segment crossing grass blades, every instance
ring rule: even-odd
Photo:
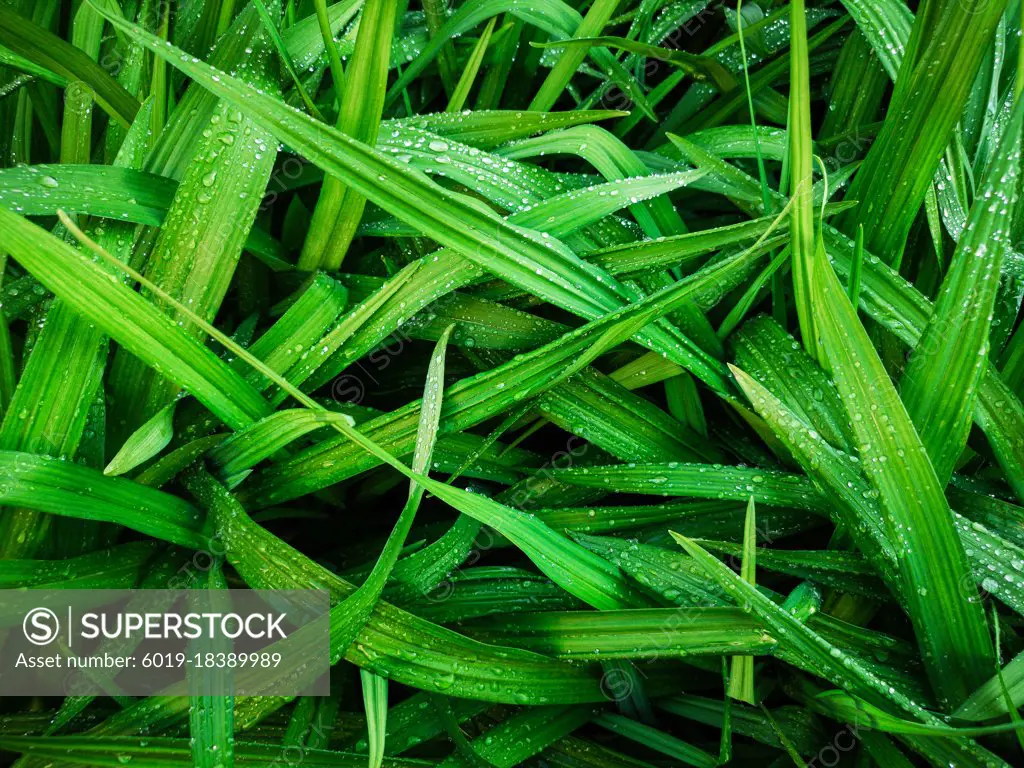
[[[629,768],[684,765],[1014,766],[1024,764],[1024,328],[1024,206],[1020,205],[1024,70],[1021,0],[867,0],[715,3],[707,0],[339,0],[8,0],[0,6],[0,588],[326,588],[332,597],[330,697],[8,698],[0,702],[0,746],[6,765],[31,766],[383,766]]]

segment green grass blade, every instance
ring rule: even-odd
[[[373,614],[346,656],[349,661],[398,682],[429,690],[444,689],[455,695],[514,703],[539,701],[544,697],[582,697],[573,700],[596,701],[601,694],[596,682],[585,672],[537,655],[500,649],[478,643],[400,610],[380,601]],[[253,588],[304,588],[311,584],[326,585],[337,599],[351,595],[356,588],[315,563],[251,521],[235,515],[230,526],[219,531],[229,549],[228,560]],[[457,660],[467,654],[476,654],[481,661],[480,665],[459,665]],[[387,628],[397,622],[401,628],[399,637],[391,637]],[[407,654],[407,648],[434,648],[428,653]],[[373,658],[358,650],[359,645],[371,649]],[[582,680],[587,682],[586,689],[577,687]]]
[[[929,301],[882,261],[865,252],[863,264],[862,307],[872,318],[910,346],[916,345],[932,311]],[[988,438],[994,453],[1009,483],[1019,498],[1024,498],[1024,444],[1012,437],[1024,431],[1024,407],[1000,377],[987,370],[979,386],[975,419]],[[692,144],[676,142],[684,147],[690,159],[745,192],[749,200],[756,201],[756,180]],[[826,225],[822,233],[834,267],[846,278],[850,275],[856,252],[855,242]]]
[[[448,94],[452,94],[455,87],[456,79],[455,72],[456,66],[454,45],[441,36],[442,44],[437,54],[437,67],[445,90]],[[448,4],[443,0],[426,0],[423,4],[424,14],[429,37],[437,38],[448,17]]]
[[[105,477],[99,471],[73,463],[26,453],[3,451],[0,455],[0,464],[11,480],[4,485],[3,500],[6,506],[23,507],[41,512],[87,520],[97,520],[123,525],[159,539],[191,548],[201,548],[207,545],[207,538],[203,533],[205,520],[193,506],[171,495],[142,486],[127,480]],[[92,488],[87,498],[79,492],[85,487]]]
[[[738,734],[748,737],[756,741],[779,749],[783,748],[777,733],[781,730],[801,755],[812,755],[820,749],[825,737],[822,727],[815,715],[796,707],[779,707],[772,712],[777,728],[772,727],[762,710],[689,694],[683,694],[659,700],[658,706],[665,712],[714,727],[721,727],[725,719],[727,706],[732,729]]]
[[[93,97],[86,88],[71,87],[66,90],[63,119],[61,129],[60,159],[62,163],[90,163],[91,146]],[[90,60],[95,61],[99,58],[101,39],[105,20],[92,9],[87,7],[80,7],[73,16],[71,42],[74,47],[84,52]]]
[[[969,698],[956,712],[956,716],[970,720],[983,720],[997,717],[1007,712],[1008,706],[1004,692],[1004,687],[1009,693],[1014,706],[1019,707],[1024,698],[1024,657],[1019,654],[1001,669],[1000,675],[994,676],[975,691]]]
[[[276,50],[289,74],[304,105],[311,115],[319,120],[323,121],[323,116],[312,100],[303,84],[302,79],[296,69],[295,64],[285,42],[282,38],[275,21],[261,0],[254,0],[253,5],[257,11],[261,21]]]
[[[174,425],[175,401],[159,411],[128,438],[118,452],[104,469],[104,474],[115,476],[125,474],[155,456],[171,442],[174,434]]]
[[[425,114],[401,119],[388,120],[383,123],[387,128],[416,127],[444,137],[450,137],[482,150],[491,150],[505,143],[525,138],[538,133],[621,117],[628,113],[611,110],[580,110],[565,112],[548,112],[495,110],[476,110],[459,115],[444,113]]]
[[[605,713],[595,718],[595,723],[614,733],[642,744],[683,764],[701,768],[713,768],[718,764],[715,757],[700,749],[676,737],[652,727],[620,715]]]
[[[45,314],[45,323],[28,356],[0,428],[0,448],[40,453],[65,458],[77,457],[86,430],[89,411],[101,389],[108,351],[108,343],[102,327],[81,328],[81,318],[72,305],[57,299]],[[28,511],[8,510],[3,513],[0,529],[3,533],[0,551],[7,557],[29,556],[40,546],[49,530],[47,518]],[[118,168],[132,169],[141,165],[149,146],[148,126],[151,104],[147,102],[127,133],[115,163]],[[106,227],[97,227],[96,235],[119,259],[126,260],[130,256],[131,228],[123,223],[111,223]],[[53,377],[54,370],[63,370],[64,377]]]
[[[754,666],[753,657],[741,657],[731,659],[731,671],[729,679],[729,697],[751,704],[755,704],[754,677]],[[756,563],[757,539],[754,496],[751,496],[747,507],[744,531],[741,573],[741,578],[752,586],[756,583]]]
[[[815,253],[816,243],[811,190],[813,181],[812,139],[810,113],[810,83],[806,19],[803,0],[795,0],[790,6],[791,49],[790,56],[790,96],[788,117],[790,193],[794,201],[794,210],[790,217],[791,248],[794,295],[802,341],[805,348],[812,357],[819,360],[821,355],[812,304],[811,287],[814,281]]]
[[[189,765],[192,758],[189,738],[158,737],[88,736],[30,737],[0,736],[0,745],[3,749],[52,760],[72,760],[78,765],[115,768],[127,762],[141,768],[163,768],[169,765]],[[277,745],[240,741],[235,744],[235,765],[269,768],[280,762],[281,747]],[[309,749],[304,752],[304,764],[311,768],[366,768],[366,756],[356,753]],[[383,768],[426,768],[432,764],[423,760],[403,758],[388,758],[383,763]]]
[[[234,697],[227,695],[206,695],[199,694],[190,696],[189,712],[192,761],[194,768],[233,768],[235,763],[234,746]],[[219,561],[215,561],[205,573],[201,574],[196,589],[221,590],[228,588]],[[190,682],[198,691],[207,686],[214,690],[231,683],[225,678],[233,673],[226,669],[206,673],[207,677],[201,682],[194,679],[195,671],[189,676]],[[197,652],[223,652],[231,646],[222,638],[198,641],[193,646]],[[224,608],[224,603],[211,594],[211,607]]]
[[[568,374],[567,363],[580,355],[601,352],[592,345],[607,329],[625,321],[629,317],[640,318],[645,312],[666,312],[675,303],[687,300],[693,292],[714,283],[720,271],[729,270],[732,265],[727,261],[648,298],[621,313],[615,313],[483,374],[469,378],[450,388],[445,395],[446,406],[442,424],[445,431],[472,425],[501,412],[530,394],[537,394],[554,385]],[[258,499],[260,504],[276,503],[357,473],[377,464],[377,460],[342,440],[322,445],[314,457],[312,453],[297,456],[291,461],[281,463],[262,475],[256,485],[249,488],[242,496]],[[412,451],[419,404],[413,404],[369,422],[363,427],[369,435],[378,435],[399,457]],[[494,382],[505,379],[511,369],[518,372],[508,380],[516,383],[495,391]],[[333,463],[324,467],[324,460],[329,454]],[[736,261],[747,258],[741,254]]]
[[[969,578],[969,567],[939,481],[907,413],[832,269],[822,257],[815,264],[811,294],[823,348],[853,428],[864,472],[879,493],[884,514],[883,524],[887,539],[903,561],[901,593],[918,636],[934,687],[947,708],[957,706],[988,676],[982,671],[993,652],[982,605],[964,595],[963,578]],[[953,658],[963,658],[962,675],[950,676],[948,662]],[[906,530],[916,531],[914,545],[906,539]]]
[[[360,677],[362,684],[364,704],[367,720],[369,748],[368,768],[381,768],[384,760],[385,740],[387,718],[388,680],[365,670],[360,670]]]
[[[843,228],[852,234],[860,223],[865,226],[865,247],[888,263],[899,263],[906,238],[955,126],[1005,5],[1001,2],[970,4],[937,1],[929,4],[917,14],[906,54],[899,68],[894,95],[881,130],[871,147],[849,190],[849,195],[862,202],[858,208],[844,217]],[[962,43],[963,49],[955,50],[946,43],[951,33]]]
[[[133,223],[157,226],[163,224],[176,192],[177,184],[171,179],[140,171],[112,166],[99,166],[41,164],[0,170],[0,204],[26,216],[53,216],[58,210],[113,219],[123,223]],[[279,266],[290,267],[283,259],[285,252],[280,243],[272,239],[264,230],[254,227],[245,242],[245,249]]]
[[[354,423],[349,415],[337,413],[322,413],[301,409],[289,409],[277,412],[228,437],[208,454],[208,460],[225,480],[245,473],[261,461],[272,456],[299,438],[323,427],[332,420],[340,420]]]
[[[454,90],[446,108],[446,112],[457,112],[463,109],[486,53],[496,21],[496,17],[490,20],[479,38]]]
[[[395,26],[395,4],[387,0],[366,0],[360,18],[355,50],[346,73],[337,125],[338,130],[359,141],[371,145],[375,143],[383,109],[392,36]],[[345,185],[343,177],[329,176],[325,181],[313,215],[299,261],[299,267],[309,270],[319,268],[338,269],[355,233],[365,205],[365,198],[355,190]]]
[[[796,340],[770,318],[760,315],[745,323],[731,338],[736,366],[747,373],[786,404],[788,408],[821,433],[827,442],[847,452],[853,448],[852,436],[840,399],[828,377],[807,353],[795,350]]]
[[[870,701],[876,700],[886,707],[893,703],[915,716],[925,718],[930,717],[924,708],[898,691],[892,690],[858,659],[830,643],[748,584],[693,541],[679,534],[673,533],[673,537],[704,571],[739,603],[749,605],[751,611],[766,624],[767,629],[787,638],[787,643],[792,643],[792,651],[807,659],[808,664],[843,687]]]
[[[928,323],[901,379],[901,396],[928,452],[940,483],[946,482],[966,444],[980,381],[985,370],[991,329],[991,321],[1004,255],[1008,249],[1020,163],[1022,127],[1024,123],[1024,102],[1018,101],[1004,139],[980,189]]]
[[[140,104],[98,64],[85,53],[27,19],[6,6],[0,10],[0,42],[13,52],[68,80],[81,83],[91,91],[98,104],[114,119],[118,121],[126,128],[133,122]]]
[[[154,542],[134,542],[63,560],[0,560],[0,584],[5,589],[35,588],[40,589],[64,589],[115,588],[117,584],[127,588],[135,587],[149,569],[157,548]]]
[[[344,624],[341,633],[336,633],[335,642],[344,650],[354,640],[372,612],[391,575],[408,535],[424,493],[424,486],[412,483],[408,498],[390,535],[372,571],[354,595],[341,606]],[[428,368],[411,469],[415,473],[425,475],[430,469],[438,435],[442,406],[444,374],[448,340],[450,335],[450,328],[438,342]],[[375,753],[378,759],[383,753],[381,747]],[[366,691],[364,678],[364,697]]]
[[[470,747],[485,763],[498,768],[512,768],[523,763],[552,743],[564,737],[586,723],[592,716],[592,709],[588,707],[539,707],[517,713],[469,743]],[[465,764],[463,757],[454,755],[439,763],[440,768],[457,768]]]
[[[72,248],[26,220],[0,208],[0,244],[48,288],[79,314],[89,318],[126,349],[157,367],[166,375],[174,377],[178,384],[192,393],[228,424],[239,428],[269,413],[269,407],[254,389],[207,348],[187,334],[169,317],[117,280],[112,280],[109,268],[88,260]]]
[[[112,22],[204,85],[247,111],[254,109],[253,119],[273,126],[279,139],[302,148],[308,158],[343,180],[351,188],[470,259],[491,269],[501,266],[502,277],[560,306],[571,307],[588,318],[622,305],[628,292],[612,277],[580,259],[552,238],[545,239],[512,224],[438,187],[398,162],[382,156],[347,136],[283,107],[279,102],[240,84],[224,73],[218,75],[201,63],[186,62],[136,27]],[[676,355],[680,342],[667,340],[660,331],[653,343]],[[587,290],[578,282],[585,275]],[[571,267],[574,278],[570,279],[566,273]],[[324,136],[331,136],[329,144],[323,141]]]
[[[989,768],[1015,762],[1023,674],[996,666],[1024,613],[1023,331],[1016,333],[1024,288],[1024,209],[1017,206],[1024,107],[1016,106],[1020,0],[853,0],[717,7],[705,0],[428,0],[213,0],[44,3],[9,0],[0,23],[0,587],[26,589],[181,587],[320,590],[329,596],[331,695],[209,697],[204,673],[143,699],[82,697],[4,704],[0,749],[13,765],[267,766],[300,754],[304,766],[651,768],[655,765],[798,764],[852,760]],[[96,652],[134,653],[116,640]]]
[[[885,586],[878,578],[874,567],[858,553],[826,550],[778,550],[763,548],[758,554],[758,566],[769,571],[776,571],[824,585],[833,587],[845,592],[874,598],[881,601],[886,601]],[[737,558],[742,556],[744,548],[734,543],[703,539],[700,544],[707,550]]]
[[[330,70],[332,77],[336,101],[340,103],[343,97],[345,82],[345,71],[335,39],[335,32],[331,17],[328,9],[326,0],[314,0],[315,17],[321,38],[321,51],[326,51]]]
[[[562,51],[553,67],[531,101],[530,108],[542,111],[548,111],[552,108],[586,56],[586,50],[573,47],[569,47]],[[588,38],[600,35],[619,4],[619,0],[596,0],[590,6],[578,27],[574,30],[573,38]]]
[[[201,133],[195,153],[187,165],[155,244],[141,271],[159,287],[193,308],[205,319],[213,319],[226,294],[273,167],[275,155],[273,137],[224,101],[217,104]],[[113,359],[109,390],[112,402],[120,418],[111,425],[110,444],[116,447],[178,394],[178,383],[162,376],[136,357],[122,350]],[[271,56],[263,31],[251,44],[251,53],[238,68],[239,75],[256,86],[274,92],[268,70]],[[175,312],[171,318],[188,333],[199,335],[195,326]]]
[[[569,660],[594,661],[602,659],[653,659],[671,657],[715,656],[736,651],[760,655],[770,653],[778,641],[764,629],[758,621],[736,608],[723,606],[696,610],[684,621],[672,622],[671,618],[678,610],[663,608],[620,610],[549,612],[515,615],[507,617],[495,616],[480,620],[472,626],[476,635],[493,642],[524,647],[543,654]]]

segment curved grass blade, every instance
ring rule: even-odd
[[[749,585],[727,567],[690,539],[673,532],[673,537],[703,570],[739,604],[747,606],[767,628],[778,637],[785,637],[793,653],[805,658],[807,663],[820,674],[868,701],[877,701],[882,708],[893,704],[920,719],[937,720],[920,705],[882,680],[858,658],[843,651],[839,646],[833,645],[810,629],[797,618]]]
[[[984,726],[955,727],[936,722],[917,722],[904,719],[841,691],[828,691],[803,678],[796,678],[791,688],[799,701],[809,703],[813,697],[812,709],[839,721],[850,722],[858,726],[867,726],[884,733],[923,736],[957,735],[971,737],[1013,730],[1020,727],[1013,723]]]
[[[442,418],[442,429],[446,431],[464,429],[505,410],[529,395],[537,394],[556,384],[568,374],[567,363],[575,359],[578,363],[601,351],[595,344],[605,331],[649,311],[655,314],[669,310],[675,302],[685,300],[695,291],[709,282],[714,283],[718,270],[728,270],[731,266],[728,261],[706,272],[699,273],[618,313],[614,313],[488,372],[469,378],[449,388],[445,395],[446,408]],[[261,475],[258,484],[248,489],[243,498],[256,498],[259,504],[277,503],[350,476],[377,464],[377,460],[342,440],[324,442],[316,448],[278,465]],[[400,457],[412,451],[418,404],[412,403],[392,413],[375,419],[361,427]],[[515,382],[517,386],[494,390],[496,381]],[[510,378],[507,372],[515,370],[516,374]],[[324,467],[325,459],[334,463]],[[751,257],[740,255],[738,261]]]
[[[476,538],[481,529],[481,524],[466,515],[460,515],[452,527],[435,542],[399,560],[392,572],[392,579],[384,594],[389,600],[402,603],[428,594],[440,585],[443,589],[446,578],[472,553]]]
[[[983,606],[963,593],[963,579],[970,579],[970,570],[940,483],[906,411],[837,277],[822,255],[814,263],[811,297],[821,344],[853,428],[863,469],[880,496],[884,536],[900,558],[901,594],[918,637],[931,680],[945,707],[956,707],[988,677],[993,655]],[[962,657],[961,674],[949,675],[949,660]]]
[[[585,670],[573,669],[534,654],[482,645],[381,602],[345,656],[349,661],[395,681],[429,690],[444,689],[456,695],[515,703],[567,697],[572,701],[595,701],[600,695],[596,681]],[[336,601],[353,595],[356,588],[310,560],[249,520],[237,507],[229,526],[218,531],[228,550],[227,557],[251,587],[258,588],[328,588]],[[345,603],[333,608],[332,637],[344,629],[341,619],[347,612],[339,610]],[[481,664],[461,665],[457,661],[469,654],[479,659]],[[174,706],[172,699],[165,706]]]
[[[980,382],[987,364],[992,315],[997,295],[1004,256],[1010,247],[1011,227],[1016,200],[1021,156],[1021,134],[1024,129],[1024,100],[1018,100],[1002,143],[981,187],[935,303],[933,312],[901,379],[901,397],[927,451],[940,483],[945,484],[966,444]]]
[[[216,105],[200,133],[192,158],[188,163],[153,248],[140,271],[155,284],[197,311],[205,319],[212,319],[224,299],[272,171],[276,154],[272,135],[223,100]],[[111,365],[108,392],[119,418],[112,422],[108,442],[117,448],[130,434],[168,404],[179,393],[180,383],[162,375],[129,351],[118,350]],[[271,54],[262,28],[236,72],[240,78],[271,94],[276,87],[269,73]],[[202,333],[179,313],[170,312],[172,319],[185,332],[196,337]]]
[[[943,152],[950,140],[999,19],[1005,9],[1005,3],[981,3],[935,2],[917,13],[905,55],[898,71],[895,90],[879,135],[872,144],[847,194],[861,202],[857,209],[846,214],[841,222],[844,230],[852,234],[860,223],[865,227],[865,248],[889,263],[899,263],[908,232],[931,184]],[[943,42],[950,39],[960,40],[964,51],[953,50]]]
[[[553,535],[542,523],[517,516],[501,505],[483,497],[434,481],[402,464],[383,448],[341,420],[330,424],[354,443],[466,514],[492,525],[530,551],[540,567],[551,572],[553,578],[570,591],[579,591],[582,598],[597,604],[617,605],[624,600],[629,603],[635,599],[627,589],[623,589],[617,573],[608,569],[600,558],[593,558],[568,540]],[[647,300],[595,323],[594,341],[585,352],[560,373],[567,377],[582,368],[607,348],[631,336],[637,329],[668,309],[687,292],[674,285]],[[121,267],[146,287],[172,303],[208,334],[231,350],[256,370],[271,378],[307,407],[317,411],[323,408],[203,319],[128,267]],[[193,485],[209,505],[220,511],[220,527],[230,528],[230,520],[243,518],[236,502],[220,485],[203,473],[193,473]],[[548,550],[577,550],[577,558],[550,560]],[[98,254],[110,262],[114,261],[65,219],[65,223]],[[342,604],[334,620],[344,627],[349,623],[349,604]],[[339,657],[347,645],[339,641]]]
[[[52,514],[119,524],[165,541],[196,549],[207,547],[207,538],[204,534],[205,519],[193,506],[171,495],[123,479],[106,477],[96,470],[77,464],[32,454],[0,450],[0,467],[5,478],[0,498],[6,506],[22,507]],[[84,488],[89,488],[88,496],[81,493]]]
[[[625,541],[614,537],[596,537],[576,534],[575,538],[583,545],[609,559],[639,583],[676,607],[685,622],[700,615],[704,608],[730,606],[732,599],[694,561],[662,546]],[[852,652],[867,669],[912,697],[924,701],[925,695],[916,675],[916,648],[902,641],[873,631],[858,628],[813,610],[806,616],[793,601],[806,590],[796,590],[787,598],[761,586],[756,589],[788,615],[805,624],[826,642]],[[774,654],[785,661],[820,674],[808,657],[799,653],[799,649],[791,644],[785,633],[781,633]],[[672,538],[666,537],[665,544],[672,544]],[[883,656],[887,663],[878,662]]]
[[[115,456],[104,469],[104,474],[114,476],[125,474],[155,456],[170,443],[174,435],[174,417],[176,400],[159,411],[129,437]]]
[[[400,129],[408,126],[428,131],[442,137],[450,137],[482,150],[492,150],[504,144],[544,132],[622,117],[629,113],[612,110],[579,110],[563,112],[546,112],[489,109],[472,111],[456,115],[445,113],[422,114],[405,118],[385,120],[382,124],[385,135],[389,129]]]
[[[148,569],[158,550],[154,542],[134,542],[87,554],[61,560],[0,560],[0,588],[9,589],[66,589],[130,588],[135,586]]]
[[[16,214],[0,208],[0,244],[44,285],[78,314],[89,318],[128,351],[158,368],[201,401],[230,426],[242,427],[270,413],[269,405],[237,374],[206,347],[184,332],[173,320],[119,281],[111,279],[110,268],[86,259],[71,247]]]
[[[131,127],[139,108],[139,103],[96,62],[84,52],[5,6],[0,9],[0,42],[14,53],[68,80],[81,83],[90,90],[99,105],[125,128]]]
[[[1007,696],[1004,691],[1008,692],[1010,701],[1018,708],[1024,700],[1024,655],[1019,654],[999,670],[999,674],[993,677],[975,691],[955,713],[956,717],[974,721],[992,719],[1008,712]]]
[[[865,252],[863,262],[861,307],[876,321],[909,346],[916,346],[932,312],[931,303],[894,270],[878,258]],[[1008,482],[1020,499],[1024,499],[1024,444],[1013,436],[1024,433],[1024,407],[1010,388],[992,370],[986,370],[979,385],[975,421],[985,433]],[[689,159],[734,186],[750,201],[756,202],[757,181],[737,168],[690,144],[686,146]],[[827,224],[822,227],[822,235],[834,268],[844,277],[849,278],[856,260],[857,247],[854,241]],[[777,196],[777,202],[786,202],[781,196]]]
[[[359,589],[340,606],[344,630],[340,638],[335,638],[338,647],[344,651],[353,642],[371,614],[391,575],[413,523],[425,489],[414,482],[410,488],[408,498],[391,533],[373,569]],[[428,368],[411,469],[414,474],[425,475],[429,472],[438,435],[442,404],[444,373],[448,340],[451,329],[449,328],[438,342]],[[365,698],[367,694],[367,682],[372,683],[375,697],[381,695],[375,680],[363,678]],[[380,759],[384,748],[379,744],[376,750],[371,749],[371,761]],[[383,694],[386,709],[386,682]],[[372,699],[366,699],[368,711]]]
[[[103,328],[95,326],[84,328],[74,306],[57,298],[46,313],[45,322],[28,356],[0,428],[0,448],[45,454],[68,459],[78,457],[90,412],[100,390],[110,346]],[[0,554],[14,558],[30,556],[44,541],[50,527],[48,518],[26,510],[4,510],[0,524]],[[127,170],[140,167],[150,145],[148,127],[152,105],[148,101],[130,128],[115,161],[116,167]],[[128,260],[133,242],[131,226],[118,222],[96,228],[97,236],[119,260]],[[62,371],[63,375],[55,376],[54,371]]]
[[[537,655],[480,644],[400,610],[384,602],[380,602],[346,655],[349,661],[392,680],[428,690],[444,689],[453,695],[510,703],[527,703],[566,697],[574,701],[596,701],[601,695],[596,681],[585,670],[572,668]],[[253,588],[302,588],[325,585],[337,601],[350,597],[356,588],[310,560],[242,515],[237,513],[224,521],[231,524],[219,531],[228,549],[227,559]],[[471,665],[459,664],[458,659],[473,655],[480,663]],[[331,623],[335,632],[345,629],[340,620]],[[339,618],[348,612],[338,612],[342,604],[334,609]]]
[[[309,411],[305,409],[290,409],[277,412],[233,434],[210,451],[207,458],[225,480],[240,475],[301,437],[323,427],[333,420],[342,420],[354,425],[351,415],[339,413]]]
[[[234,512],[221,519],[225,524],[220,532],[226,541],[234,541],[235,545],[228,545],[228,554],[240,559],[228,559],[237,569],[245,572],[250,583],[277,585],[291,583],[306,586],[310,577],[328,585],[337,594],[347,596],[353,589],[351,585],[295,552],[283,542],[252,523],[238,507],[236,501],[205,473],[197,471],[193,476],[208,503]],[[503,507],[482,497],[471,499],[473,494],[436,482],[407,468],[374,442],[344,423],[334,423],[334,427],[354,443],[463,512],[500,511]],[[210,335],[263,375],[268,377],[307,407],[316,410],[321,408],[318,404],[232,340],[128,267],[121,267],[129,274],[175,306]],[[422,680],[417,670],[416,654],[397,651],[392,654],[387,674],[391,679]],[[299,568],[298,574],[287,567],[281,568],[286,558],[271,559],[280,569],[278,574],[272,574],[264,556],[271,550],[295,554]],[[377,672],[379,656],[365,657],[366,648],[374,646],[371,640],[357,644],[359,650],[355,658],[364,662],[359,665]],[[332,637],[338,637],[348,618],[346,608],[343,603],[332,612]],[[571,697],[572,702],[592,700],[594,685],[575,685]],[[109,262],[113,259],[89,240],[66,218],[65,223],[99,255]],[[489,691],[485,685],[483,690],[476,688],[475,695],[519,694],[509,687],[500,692]],[[598,339],[596,354],[601,351],[601,342],[608,336],[614,337],[617,328],[613,323],[613,328]],[[497,677],[505,677],[509,673],[507,664],[490,670]],[[436,679],[438,669],[434,658],[426,679]],[[645,306],[639,322],[646,322],[655,310]],[[435,638],[424,642],[438,650],[441,644],[435,630]],[[334,659],[340,658],[345,650],[334,645]],[[173,698],[165,704],[170,713],[177,706]],[[409,640],[409,634],[414,634],[413,622],[409,620],[408,633],[402,640]],[[267,706],[279,706],[280,700],[270,699]],[[578,682],[593,680],[585,675],[576,677]],[[372,616],[363,631],[372,630]],[[499,651],[507,662],[511,657],[506,651]],[[256,556],[255,568],[250,568],[253,552]],[[378,611],[387,612],[388,608],[378,603]],[[633,328],[627,324],[625,332],[628,336]],[[133,712],[123,716],[130,723]],[[470,652],[479,654],[483,647],[479,647]],[[586,365],[589,359],[585,358],[577,365]],[[449,685],[456,685],[453,678]],[[548,696],[543,701],[552,701]]]
[[[746,372],[786,404],[795,413],[821,433],[828,443],[849,453],[853,445],[849,426],[838,395],[828,377],[809,355],[799,349],[796,340],[772,319],[765,316],[750,318],[731,338],[737,367]]]
[[[111,166],[42,164],[0,169],[0,203],[23,216],[52,216],[59,210],[117,220],[121,222],[159,226],[163,223],[174,198],[177,184],[171,179],[146,172]],[[273,239],[262,229],[253,226],[245,243],[247,250],[272,262],[292,268],[281,259],[286,255],[281,244]]]
[[[185,61],[140,29],[111,18],[111,22],[214,92],[250,114],[253,120],[272,127],[279,139],[301,149],[306,157],[358,192],[434,239],[524,289],[588,318],[619,307],[630,298],[629,291],[611,276],[580,259],[553,238],[545,238],[511,224],[456,195],[448,193],[419,174],[348,137],[284,106],[271,98],[201,63]],[[658,350],[678,358],[683,342],[666,328],[644,331]],[[724,392],[729,388],[723,379],[714,382]]]

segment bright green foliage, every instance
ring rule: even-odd
[[[63,301],[55,300],[46,313],[45,323],[28,356],[0,429],[0,443],[6,449],[36,452],[68,459],[77,457],[82,444],[91,408],[102,395],[102,378],[110,347],[102,328],[82,328],[80,314]],[[35,554],[49,526],[49,518],[27,510],[12,509],[5,512],[0,523],[0,546],[6,557],[13,558]],[[147,102],[125,137],[113,167],[131,169],[141,167],[148,150],[148,126],[151,102]],[[95,233],[101,243],[120,259],[125,260],[131,255],[132,226],[119,222],[99,226]]]
[[[360,141],[373,144],[376,140],[385,93],[392,36],[395,26],[395,3],[388,0],[366,0],[360,17],[353,56],[343,80],[336,81],[335,88],[340,101],[337,125],[339,130]],[[347,190],[341,178],[328,177],[324,183],[312,217],[299,261],[299,266],[304,269],[338,269],[357,230],[366,200],[356,192]],[[341,69],[332,67],[333,76],[339,77]]]
[[[225,695],[210,695],[201,691],[206,684],[215,690],[224,683],[230,672],[222,669],[207,673],[207,678],[202,679],[203,672],[192,670],[189,676],[189,684],[193,689],[189,706],[189,728],[191,736],[190,742],[193,765],[197,768],[215,768],[234,765],[234,697]],[[224,604],[218,605],[215,591],[227,589],[221,561],[217,559],[206,572],[199,574],[194,589],[211,590],[210,606],[224,610]],[[192,647],[198,652],[230,652],[230,643],[214,640],[196,642]]]
[[[1021,205],[1024,52],[1020,0],[870,0],[710,3],[705,0],[189,0],[7,0],[0,10],[0,581],[4,589],[164,587],[196,551],[222,554],[188,588],[323,589],[330,595],[330,697],[211,696],[199,686],[149,698],[6,699],[0,725],[0,761],[17,765],[264,767],[644,768],[835,764],[967,766],[1020,766],[1024,603],[1024,209]]]
[[[729,694],[732,698],[751,704],[755,704],[754,669],[753,658],[741,656],[732,658],[731,666]],[[741,577],[752,586],[756,581],[756,557],[757,543],[755,502],[752,496],[746,511],[742,552]]]
[[[1021,135],[1024,130],[1024,100],[1018,100],[1002,142],[983,181],[937,299],[934,312],[902,378],[901,395],[920,434],[940,480],[946,483],[966,443],[979,382],[984,372],[990,347],[991,321],[1005,255],[1010,248],[1011,228],[1014,215],[1021,162]]]
[[[166,217],[140,271],[155,284],[207,320],[214,317],[226,293],[273,168],[276,154],[273,137],[224,101],[218,102],[197,136],[182,131],[181,141],[195,142]],[[117,446],[131,433],[167,405],[178,392],[178,383],[161,376],[132,354],[121,351],[115,353],[110,376],[111,405],[116,418],[111,420],[110,437]],[[255,86],[274,92],[276,88],[269,76],[271,56],[265,34],[259,34],[251,44],[253,52],[235,73]],[[176,323],[194,335],[194,327],[177,315]],[[171,258],[176,252],[187,256]]]

